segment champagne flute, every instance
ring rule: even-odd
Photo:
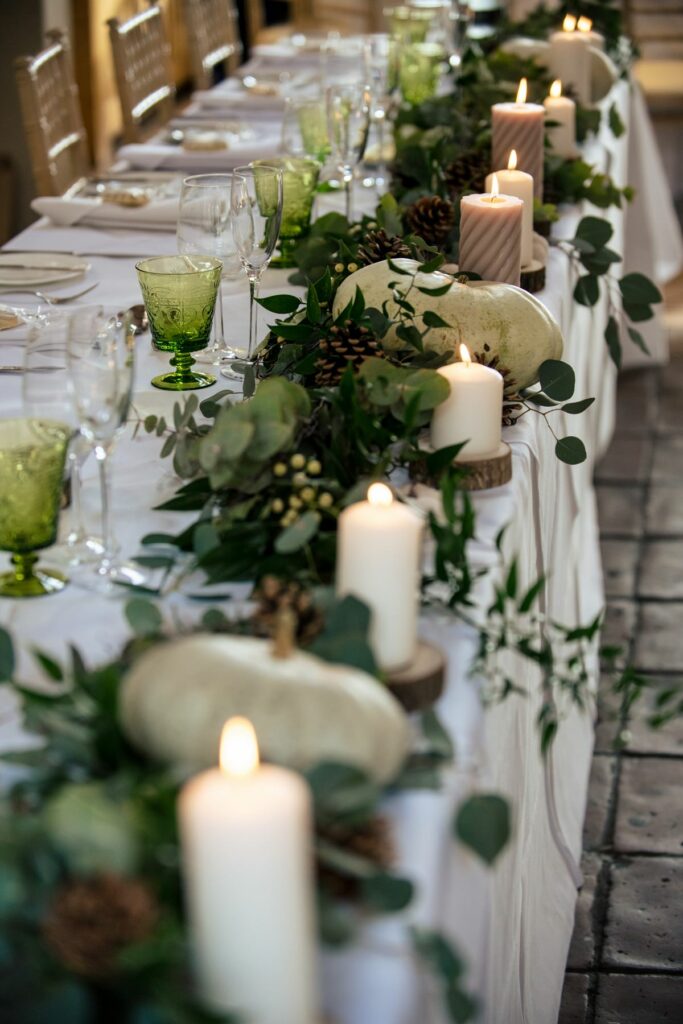
[[[222,368],[221,375],[233,379],[243,379],[249,368],[257,370],[257,302],[261,278],[272,257],[279,236],[283,206],[283,173],[281,169],[261,162],[236,168],[232,185],[232,195],[231,204],[234,238],[241,262],[249,282],[250,304],[248,345],[245,358],[241,358]]]
[[[378,156],[376,163],[377,169],[374,177],[364,177],[363,184],[382,189],[387,182],[385,151],[386,123],[391,114],[398,83],[398,48],[395,41],[385,34],[373,34],[366,39],[365,50],[366,78],[372,91],[372,103],[371,118],[377,128]]]
[[[100,308],[86,308],[73,313],[69,319],[67,353],[70,392],[81,432],[93,451],[98,462],[100,475],[103,549],[94,580],[95,585],[108,591],[116,583],[139,585],[145,582],[145,576],[137,566],[116,560],[118,547],[115,539],[111,508],[110,456],[116,441],[125,427],[132,396],[134,369],[134,336],[130,325],[114,318],[106,318]]]
[[[83,519],[81,469],[91,451],[81,432],[69,390],[69,375],[67,363],[67,346],[68,316],[56,311],[31,324],[24,354],[24,373],[22,377],[22,393],[24,410],[28,417],[45,418],[65,423],[71,431],[67,457],[71,498],[71,522],[64,546],[64,555],[70,565],[77,565],[100,557],[103,550],[101,539],[88,535]]]
[[[230,210],[233,173],[210,173],[190,176],[184,179],[181,190],[177,227],[178,253],[190,255],[210,255],[219,258],[223,263],[222,280],[235,280],[241,272],[241,265],[233,237]],[[223,358],[235,359],[235,352],[226,344],[222,292],[219,286],[214,318],[214,342],[206,351],[211,362],[218,362]],[[201,353],[195,357],[200,362],[202,358]]]
[[[367,85],[351,84],[341,84],[327,87],[326,94],[328,125],[333,161],[343,180],[345,191],[345,212],[348,222],[352,220],[352,187],[354,171],[364,154],[368,136],[372,98],[370,90]]]

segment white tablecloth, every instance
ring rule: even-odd
[[[445,1021],[437,988],[414,961],[406,929],[407,923],[442,930],[467,957],[469,986],[481,997],[483,1024],[551,1024],[556,1018],[573,918],[592,733],[591,717],[568,710],[549,758],[541,759],[536,721],[539,704],[538,680],[527,664],[510,665],[511,675],[531,693],[484,711],[480,699],[481,682],[467,674],[477,640],[470,627],[426,618],[421,628],[448,652],[448,682],[438,710],[454,737],[457,757],[439,792],[410,792],[388,799],[386,809],[395,825],[401,868],[417,883],[417,900],[403,915],[376,920],[363,928],[359,943],[342,952],[325,952],[321,959],[325,1008],[339,1024],[440,1024]],[[602,303],[590,311],[571,302],[572,272],[564,255],[551,249],[546,290],[540,296],[557,318],[565,336],[565,357],[576,370],[577,397],[596,396],[595,406],[582,417],[572,419],[566,431],[582,435],[589,451],[589,463],[573,469],[555,460],[552,438],[539,417],[528,416],[504,433],[513,450],[513,480],[503,488],[476,494],[477,536],[471,554],[479,566],[495,564],[495,536],[506,524],[505,554],[518,557],[521,587],[544,574],[548,580],[541,604],[549,616],[568,625],[589,620],[601,609],[603,596],[592,474],[595,459],[608,443],[613,428],[615,377],[602,336],[607,313]],[[22,642],[22,668],[26,676],[36,675],[27,652],[33,644],[59,655],[74,642],[91,661],[117,654],[126,636],[121,599],[97,597],[73,584],[46,601],[0,602],[0,619]],[[116,310],[140,300],[132,257],[174,250],[174,234],[55,228],[40,222],[9,244],[14,249],[59,249],[94,254],[85,282],[100,281],[99,289],[89,296]],[[151,510],[178,486],[169,464],[158,459],[159,442],[141,432],[134,440],[129,431],[114,454],[114,513],[124,556],[139,552],[139,538],[150,531],[175,532],[182,528],[186,516]],[[513,808],[514,838],[491,871],[451,838],[452,815],[460,800],[481,787],[506,794]],[[148,381],[168,361],[143,336],[139,342],[134,405],[140,413],[169,411],[176,396],[153,390]],[[678,236],[643,216],[640,232],[647,228],[653,248],[645,250],[642,233],[627,257],[629,264],[651,274],[653,258],[669,271],[680,263]],[[636,104],[631,136],[618,141],[606,136],[593,144],[591,158],[609,163],[618,181],[626,181],[630,147],[638,147],[638,132],[647,124]],[[247,289],[233,286],[225,292],[226,321],[234,338],[246,336]],[[20,378],[0,377],[0,395],[5,416],[20,410]],[[4,362],[19,363],[25,327],[0,335]],[[99,497],[92,471],[86,483],[86,510],[95,525]],[[178,594],[164,602],[189,621],[198,608]],[[639,183],[640,198],[649,208],[653,152]],[[629,121],[629,86],[620,82],[612,96]],[[581,211],[570,209],[558,227],[558,235],[570,236]],[[265,290],[287,289],[285,273],[268,271]],[[611,211],[617,250],[624,242],[624,215]],[[0,738],[5,745],[18,739],[5,731]],[[666,195],[658,194],[659,210],[666,209]]]

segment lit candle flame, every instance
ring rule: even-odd
[[[389,507],[393,502],[393,496],[390,488],[384,483],[377,482],[372,484],[369,488],[367,494],[367,500],[372,506],[379,507]]]
[[[491,191],[490,196],[494,197],[498,196],[500,191],[498,177],[497,179],[497,174],[493,173],[492,178]]]
[[[517,166],[517,154],[515,149],[512,149],[509,156],[508,165],[508,170],[515,170]]]
[[[253,726],[249,720],[243,717],[238,716],[229,719],[223,727],[221,736],[219,760],[221,770],[227,775],[239,777],[244,777],[253,773],[259,767],[259,754],[257,738]]]
[[[593,23],[591,19],[585,16],[581,16],[578,20],[576,25],[577,29],[581,32],[587,33],[591,31]]]
[[[564,18],[562,27],[564,31],[568,32],[572,32],[576,29],[577,21],[576,17],[568,13]]]
[[[463,342],[459,346],[459,351],[460,359],[468,368],[471,364],[471,356],[469,351],[467,347]]]
[[[524,76],[520,81],[517,94],[516,101],[518,104],[522,104],[526,103],[527,97],[527,80]]]
[[[553,98],[558,98],[562,96],[562,82],[558,79],[553,82],[550,88],[550,96]]]

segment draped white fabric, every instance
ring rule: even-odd
[[[535,719],[539,708],[539,679],[527,664],[511,662],[508,672],[530,694],[484,710],[480,698],[481,681],[468,675],[477,637],[471,627],[425,616],[421,632],[442,646],[448,655],[448,682],[438,710],[455,739],[456,761],[439,792],[409,792],[386,800],[386,811],[395,825],[401,869],[417,883],[417,899],[405,914],[368,923],[352,948],[321,954],[325,1008],[338,1024],[431,1024],[445,1021],[437,987],[413,959],[408,925],[442,930],[466,956],[468,983],[482,1000],[484,1024],[549,1024],[556,1019],[578,883],[581,831],[592,742],[592,717],[567,707],[552,753],[543,761]],[[608,312],[604,300],[591,310],[576,306],[571,297],[575,274],[563,253],[551,248],[546,288],[540,296],[558,319],[565,337],[565,358],[576,369],[577,397],[595,395],[595,404],[584,416],[568,418],[562,433],[579,433],[589,450],[589,463],[572,469],[554,458],[554,441],[540,417],[530,415],[504,433],[513,450],[513,479],[507,486],[475,495],[478,536],[470,552],[477,566],[496,565],[495,537],[505,525],[505,555],[518,557],[521,587],[547,576],[540,604],[549,618],[569,625],[589,620],[601,609],[603,596],[592,473],[594,462],[609,442],[613,424],[616,376],[602,336]],[[626,252],[626,267],[669,277],[681,264],[681,248],[640,95],[621,81],[607,100],[616,103],[630,131],[616,141],[605,125],[588,156],[608,168],[619,184],[635,183],[639,197],[627,213],[611,210],[615,249]],[[0,618],[22,643],[21,670],[25,678],[37,677],[29,652],[34,645],[59,656],[75,643],[90,662],[116,655],[127,635],[121,599],[98,597],[73,585],[46,601],[1,602]],[[58,249],[94,254],[85,282],[101,282],[92,298],[116,311],[140,300],[132,256],[175,251],[172,232],[48,225],[44,220],[11,242],[9,249]],[[159,462],[159,441],[129,429],[114,455],[114,512],[124,555],[136,554],[141,536],[151,531],[178,532],[189,519],[185,515],[151,510],[178,486],[168,462]],[[514,837],[493,869],[487,869],[451,837],[453,812],[463,798],[479,789],[504,793],[513,807]],[[148,335],[139,340],[134,403],[139,414],[170,411],[176,396],[153,390],[148,382],[167,359],[151,350]],[[225,287],[226,322],[233,337],[244,336],[247,324],[246,286],[242,283]],[[21,383],[18,377],[0,376],[0,394],[4,416],[21,410]],[[1,334],[2,362],[21,363],[26,326]],[[165,608],[188,622],[198,616],[197,605],[176,593],[164,599]],[[97,523],[98,497],[94,467],[86,466],[85,508],[91,523]],[[0,744],[6,748],[25,741],[13,720],[0,728]],[[555,233],[569,238],[583,210],[567,209]],[[656,357],[666,358],[665,340],[656,322],[646,332]],[[268,271],[264,293],[288,289],[285,272]],[[489,597],[490,581],[481,585],[483,604]]]

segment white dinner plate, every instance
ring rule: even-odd
[[[84,258],[60,253],[6,251],[0,253],[0,286],[20,285],[29,287],[70,281],[83,276],[90,269],[90,264]],[[18,268],[19,263],[27,269]]]

